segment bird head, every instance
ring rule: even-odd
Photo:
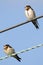
[[[8,47],[12,48],[9,44],[5,44],[7,45],[4,45],[4,49],[7,49]]]
[[[30,5],[26,5],[25,10],[28,10],[32,7]]]

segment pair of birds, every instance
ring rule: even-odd
[[[36,28],[37,29],[39,29],[38,23],[36,18],[36,20],[32,20],[32,19],[36,17],[34,10],[30,7],[32,6],[27,5],[25,8],[25,14],[28,19],[33,21],[32,22]],[[6,44],[5,46],[4,44],[4,52],[8,55],[10,55],[15,53],[15,51],[10,45]],[[17,59],[19,61],[21,61],[21,58],[16,54],[17,55],[11,56]]]

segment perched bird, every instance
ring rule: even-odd
[[[32,9],[30,5],[26,5],[25,10],[25,14],[28,19],[28,20],[32,21],[32,22],[36,28],[36,29],[40,29],[39,28],[38,24],[37,19],[33,20],[32,19],[36,17],[35,11]]]
[[[8,55],[14,54],[15,52],[15,51],[9,44],[5,44],[7,45],[4,45],[4,52]],[[21,59],[17,54],[15,55],[11,56],[15,58],[19,61],[21,61]]]

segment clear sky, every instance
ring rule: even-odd
[[[11,30],[3,33],[0,33],[0,57],[4,57],[6,55],[3,51],[3,45],[8,44],[12,46],[16,51],[16,52],[24,49],[29,48],[36,45],[41,44],[43,43],[43,18],[39,19],[38,20],[39,26],[39,30],[36,30],[36,29],[32,23],[29,23],[17,28]],[[25,22],[27,19],[25,16],[24,12],[24,8],[26,5],[30,5],[35,11],[36,12],[36,16],[38,16],[43,15],[43,0],[0,0],[0,30],[2,30],[6,28],[10,27],[21,22]],[[21,62],[19,62],[15,59],[14,58],[10,58],[0,61],[0,65],[10,65],[8,64],[13,65],[43,65],[43,50],[42,52],[43,48],[43,47],[41,47],[36,49],[35,49],[25,53],[20,54],[18,55],[22,58]]]

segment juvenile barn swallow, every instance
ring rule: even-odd
[[[39,28],[38,24],[37,19],[33,20],[32,19],[36,17],[35,11],[32,9],[30,5],[26,5],[25,10],[25,14],[28,19],[28,20],[32,21],[32,22],[36,28],[36,29],[40,29]]]
[[[7,45],[4,45],[4,52],[8,55],[14,54],[15,52],[15,51],[9,44],[5,44]],[[17,54],[15,55],[11,56],[15,58],[19,61],[21,61],[21,59]]]

